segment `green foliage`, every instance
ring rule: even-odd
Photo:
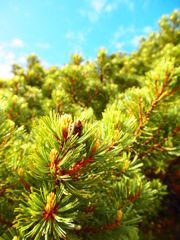
[[[62,67],[52,66],[47,70],[42,67],[39,58],[33,54],[28,57],[26,70],[16,64],[12,65],[13,78],[9,80],[0,79],[0,116],[0,239],[5,240],[38,239],[81,239],[85,240],[104,239],[128,239],[154,239],[178,239],[179,216],[175,217],[180,194],[179,187],[180,179],[179,175],[180,139],[180,100],[179,96],[180,78],[180,15],[176,9],[170,16],[163,16],[159,22],[160,28],[159,32],[150,34],[148,39],[143,38],[138,50],[129,55],[120,52],[107,55],[105,48],[100,48],[97,58],[94,62],[85,61],[79,54],[72,55],[69,63]]]
[[[20,193],[23,189],[21,184],[19,181],[19,170],[23,164],[23,155],[25,154],[25,150],[22,145],[25,138],[23,127],[15,128],[15,124],[4,116],[5,104],[1,99],[0,106],[0,147],[0,183],[1,181],[0,190],[0,211],[1,215],[0,228],[0,235],[7,229],[7,227],[12,225],[12,220],[14,217],[14,212],[13,214],[14,208],[18,206],[19,202],[18,198]]]

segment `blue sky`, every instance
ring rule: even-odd
[[[158,29],[158,21],[163,14],[169,14],[176,9],[180,9],[180,0],[65,0],[10,0],[0,0],[0,77],[11,77],[11,64],[15,62],[25,66],[27,56],[33,52],[39,56],[43,65],[47,68],[52,65],[56,65],[61,66],[68,63],[71,54],[77,52],[82,54],[86,60],[94,60],[100,47],[104,46],[108,54],[119,51],[130,53],[138,48],[139,39],[143,36],[147,37],[151,31],[156,32]]]

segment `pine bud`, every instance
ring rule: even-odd
[[[20,108],[21,110],[25,108],[27,104],[26,103],[22,103],[24,104],[21,104]]]
[[[32,57],[34,60],[36,56],[34,52],[33,52],[31,56],[32,56]]]
[[[58,158],[59,155],[57,150],[56,149],[52,149],[50,154],[50,158],[51,168],[53,168],[54,164]]]
[[[119,136],[119,132],[120,133],[118,129],[117,128],[114,132],[114,140],[117,140]]]
[[[71,123],[72,122],[72,118],[71,115],[66,114],[62,116],[61,119],[62,119],[61,123],[61,127],[62,131],[66,130]]]
[[[150,40],[151,39],[154,38],[155,35],[152,31],[149,35]]]
[[[80,231],[82,227],[79,225],[77,226],[75,226],[75,230],[79,231],[79,229]]]
[[[23,75],[24,73],[23,69],[20,69],[19,72],[20,75]]]
[[[13,104],[14,103],[17,101],[18,97],[17,95],[13,95],[12,100],[13,100]]]
[[[22,176],[24,172],[23,168],[20,168],[18,171],[18,175],[21,176]]]
[[[15,76],[14,78],[14,82],[17,84],[19,80],[19,76]]]
[[[101,142],[100,144],[100,139],[99,132],[97,132],[96,135],[97,140],[96,141],[93,148],[93,152],[97,151],[97,149],[99,149]]]
[[[14,236],[13,239],[14,240],[19,240],[19,237],[18,236]]]
[[[47,203],[45,207],[45,211],[48,213],[50,213],[52,209],[53,210],[55,208],[56,202],[56,196],[52,191],[47,197]]]
[[[178,10],[177,9],[171,14],[170,19],[173,23],[174,22],[176,21],[178,14]]]
[[[116,124],[118,121],[119,115],[117,110],[115,110],[114,113],[114,121],[112,121]]]
[[[127,160],[126,159],[125,164],[123,167],[123,170],[126,171],[129,167],[129,161]]]
[[[118,210],[117,215],[117,221],[120,221],[122,218],[123,214],[121,210]]]
[[[71,115],[68,115],[66,114],[62,116],[61,119],[62,119],[61,124],[61,128],[64,140],[65,139],[67,139],[68,133],[68,128],[70,125],[72,121],[72,119]]]
[[[75,124],[75,129],[74,127],[73,135],[79,134],[77,135],[80,136],[83,128],[82,124],[80,120],[77,120]]]
[[[160,34],[159,31],[156,35],[156,38],[159,39],[160,38]]]
[[[12,120],[8,119],[8,123],[10,128],[14,128],[15,124]]]
[[[77,135],[80,136],[83,128],[82,124],[80,120],[77,120],[75,124],[75,128],[74,125],[74,123],[70,125],[70,124],[72,121],[72,119],[70,115],[64,115],[62,119],[61,127],[63,135],[63,138],[67,140],[67,138],[69,131],[71,131],[73,128],[74,126],[73,135],[79,134]]]

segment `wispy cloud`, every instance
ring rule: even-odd
[[[140,43],[140,40],[145,36],[141,35],[138,36],[139,35],[137,35],[136,36],[135,35],[131,41],[131,43],[135,46],[133,47],[138,47]]]
[[[50,65],[47,61],[43,60],[42,59],[41,64],[42,66],[47,69],[51,66]]]
[[[145,28],[144,26],[143,32],[146,34],[148,34],[153,31],[152,27],[148,26],[146,26]]]
[[[117,42],[116,45],[115,45],[118,50],[122,50],[122,48],[125,44],[125,42]]]
[[[110,47],[113,48],[115,47],[116,49],[121,50],[122,50],[122,48],[125,44],[124,38],[125,39],[127,39],[128,36],[134,34],[135,30],[135,27],[133,25],[125,28],[123,25],[120,25],[116,31],[113,35],[113,36],[110,40]]]
[[[5,59],[9,61],[13,61],[14,60],[16,56],[13,52],[9,52],[5,57]]]
[[[69,42],[79,42],[81,44],[85,42],[86,40],[86,36],[85,38],[86,33],[80,31],[78,32],[73,31],[69,31],[65,34],[65,38],[69,40]]]
[[[17,58],[17,62],[22,65],[24,66],[27,62],[27,53],[25,56],[21,56]]]
[[[12,64],[15,63],[20,64],[25,70],[27,62],[27,58],[28,54],[24,52],[23,53],[24,47],[23,49],[24,43],[21,39],[17,38],[14,39],[11,40],[13,41],[7,42],[0,42],[0,78],[8,79],[13,77],[12,70]],[[50,64],[45,61],[42,58],[41,62],[42,66],[46,67],[44,68],[49,68]],[[48,47],[46,45],[42,47]],[[17,48],[19,48],[18,50],[17,52]]]
[[[13,77],[13,74],[11,72],[11,65],[7,64],[1,64],[0,62],[0,78],[8,79]]]
[[[125,28],[123,25],[120,25],[116,32],[115,32],[113,37],[116,42],[120,37],[121,37],[130,33],[134,33],[136,30],[134,26],[132,25],[128,27]]]
[[[112,12],[112,11],[117,9],[120,5],[124,5],[130,10],[128,11],[133,11],[134,9],[134,1],[132,0],[111,0],[113,1],[107,0],[88,0],[87,3],[88,3],[86,7],[87,8],[83,8],[79,9],[79,13],[84,17],[88,17],[91,22],[94,23],[98,20],[102,13],[108,12]]]
[[[110,48],[114,49],[114,48],[118,49],[122,49],[126,44],[126,47],[131,47],[136,48],[139,46],[141,38],[147,38],[149,34],[149,33],[153,31],[153,28],[149,26],[145,26],[143,29],[137,28],[133,25],[126,27],[123,26],[125,25],[120,25],[116,31],[114,33],[111,39],[110,40]]]
[[[76,46],[84,44],[86,42],[86,38],[87,36],[91,31],[91,29],[88,29],[88,30],[84,32],[85,31],[71,31],[73,30],[68,31],[65,35],[65,37],[68,41],[67,42],[68,45],[72,47],[72,46]]]
[[[96,11],[92,10],[79,9],[79,12],[82,17],[88,17],[90,21],[90,22],[94,23],[98,20],[99,16],[99,15]]]
[[[105,10],[107,12],[111,12],[116,9],[117,9],[118,5],[115,3],[110,4],[106,5]]]
[[[95,0],[91,0],[90,5],[91,3],[92,8],[97,12],[100,13],[98,12],[102,12],[101,11],[105,5],[106,1],[107,0],[97,0],[99,1]]]
[[[134,9],[134,1],[132,0],[116,0],[112,1],[109,1],[111,2],[107,4],[105,8],[105,11],[110,12],[117,9],[120,5],[125,5],[128,9],[129,11],[133,11]]]
[[[131,41],[131,43],[135,46],[133,47],[138,47],[140,43],[140,40],[143,38],[147,38],[149,34],[149,33],[153,31],[152,27],[148,26],[144,27],[143,29],[139,29],[138,31],[138,29],[134,32],[139,33],[139,35],[135,35]]]
[[[88,17],[89,19],[92,23],[96,22],[99,18],[99,17],[104,9],[105,7],[105,3],[106,5],[107,0],[90,0],[86,2],[88,3],[86,7],[86,8],[82,9],[84,8],[79,9],[79,13],[84,17]]]
[[[74,31],[68,31],[65,36],[65,38],[70,39],[74,39],[75,37]]]
[[[1,42],[0,45],[0,77],[3,78],[8,78],[12,77],[11,68],[11,66],[15,59],[16,55],[12,52],[7,50],[7,46],[9,45],[8,42]]]
[[[14,38],[11,42],[11,46],[17,48],[25,46],[24,45],[24,44],[22,40],[18,38]]]
[[[36,43],[36,45],[37,47],[46,49],[50,48],[50,44],[46,43]]]
[[[69,54],[73,54],[73,53],[77,52],[82,55],[83,51],[83,46],[86,42],[86,38],[87,36],[91,31],[91,29],[86,30],[88,31],[71,31],[73,30],[68,31],[65,35],[66,40],[67,38],[67,43],[69,50]]]

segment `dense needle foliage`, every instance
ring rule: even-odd
[[[4,240],[39,239],[66,239],[70,240],[119,239],[127,240],[144,239],[154,240],[162,239],[177,240],[180,234],[178,227],[180,223],[179,205],[180,187],[180,162],[180,91],[180,15],[176,9],[170,16],[163,16],[159,22],[160,30],[156,33],[150,33],[148,40],[143,38],[138,50],[133,52],[129,55],[119,52],[108,55],[104,48],[100,48],[97,58],[94,62],[85,61],[79,54],[72,55],[69,63],[61,68],[53,66],[47,70],[42,67],[39,59],[34,53],[27,58],[27,69],[15,64],[11,67],[15,77],[9,80],[0,80],[0,212],[0,239]]]

